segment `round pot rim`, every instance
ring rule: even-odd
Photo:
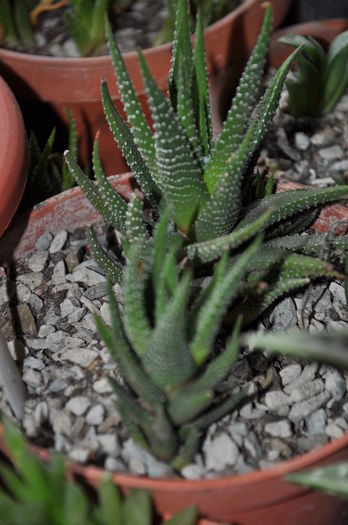
[[[24,62],[30,61],[58,65],[63,65],[66,67],[75,67],[78,62],[84,65],[92,66],[96,64],[107,64],[111,59],[111,55],[102,55],[94,57],[60,57],[27,53],[7,49],[0,46],[0,56],[15,57]],[[245,1],[222,18],[209,26],[204,31],[205,37],[209,37],[210,34],[220,30],[224,25],[229,23],[231,19],[232,19],[247,11],[252,6],[258,3],[259,0],[243,0]],[[161,45],[144,49],[143,52],[146,56],[151,55],[159,51],[164,50],[170,52],[173,44],[174,43],[170,42]],[[122,53],[122,55],[126,61],[137,59],[137,51],[132,51],[130,52]]]
[[[281,462],[275,466],[262,470],[255,470],[249,473],[233,474],[211,479],[192,480],[171,478],[151,478],[147,476],[137,476],[130,473],[110,473],[113,480],[117,483],[131,488],[136,487],[152,490],[159,489],[166,491],[173,490],[196,492],[216,488],[242,486],[255,484],[285,476],[296,471],[311,468],[318,463],[324,462],[341,449],[348,446],[348,431],[345,435],[313,450]],[[30,215],[31,222],[44,215],[47,210],[57,205],[57,201],[65,201],[83,192],[78,186],[50,198],[35,206]],[[71,471],[77,473],[83,473],[91,480],[98,482],[105,471],[102,467],[90,465],[82,465],[67,459],[67,464]],[[118,175],[108,178],[113,184],[125,182],[133,175],[130,172]],[[43,458],[48,458],[55,452],[33,445],[32,449]],[[3,434],[3,427],[0,422],[0,442]],[[290,182],[290,186],[304,187],[305,186]],[[14,226],[22,221],[20,216],[13,225]],[[283,182],[284,190],[288,186],[289,182]],[[301,490],[306,490],[302,486]],[[346,212],[348,216],[348,207]]]
[[[1,118],[0,128],[1,134],[0,142],[3,149],[0,153],[1,170],[0,175],[0,189],[1,211],[0,238],[6,230],[21,200],[25,187],[27,178],[28,152],[26,134],[24,126],[23,118],[16,99],[4,78],[0,74],[0,96]]]

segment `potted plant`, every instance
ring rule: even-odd
[[[26,183],[27,167],[27,141],[22,116],[17,101],[4,80],[0,76],[0,111],[1,115],[0,130],[0,192],[1,196],[0,209],[0,236],[4,233],[18,206]]]
[[[315,256],[320,252],[323,237],[315,236],[308,240],[295,234],[314,220],[314,211],[322,205],[347,196],[346,186],[313,191],[300,191],[272,194],[272,179],[265,184],[247,170],[272,120],[287,72],[297,52],[285,62],[257,106],[256,88],[260,81],[270,33],[271,11],[267,10],[260,38],[246,68],[224,128],[215,147],[212,142],[202,31],[199,19],[194,54],[191,47],[184,1],[181,1],[169,86],[170,101],[154,81],[144,59],[139,56],[153,116],[155,131],[153,135],[139,109],[120,53],[110,40],[115,64],[132,127],[132,134],[113,105],[104,83],[103,100],[108,120],[144,193],[135,193],[128,204],[118,193],[113,192],[102,170],[97,143],[94,149],[94,164],[98,187],[85,177],[70,154],[65,155],[70,169],[93,204],[121,233],[123,250],[128,262],[124,271],[119,260],[111,260],[90,229],[87,235],[93,255],[112,281],[122,282],[125,289],[122,320],[109,283],[109,303],[113,312],[113,326],[111,330],[98,318],[97,322],[105,341],[119,363],[130,389],[124,391],[116,384],[119,407],[133,437],[152,448],[154,453],[171,461],[178,468],[197,451],[199,434],[209,422],[225,414],[248,390],[241,389],[226,397],[217,387],[237,355],[239,324],[232,310],[229,321],[234,323],[234,337],[221,340],[223,351],[209,362],[208,356],[230,301],[234,297],[239,310],[251,319],[285,292],[308,283],[310,277],[339,275],[333,266]],[[300,497],[306,506],[306,493],[280,480],[283,473],[331,454],[344,455],[347,439],[343,438],[316,451],[267,471],[212,480],[190,481],[178,479],[153,480],[119,473],[113,476],[126,488],[147,485],[153,493],[161,514],[170,513],[194,501],[202,515],[213,521],[238,521],[251,524],[260,519],[275,521],[286,513],[292,522],[301,523],[297,510]],[[38,236],[42,225],[47,231],[47,217],[52,213],[63,228],[68,218],[66,209],[73,210],[74,226],[79,224],[79,201],[81,193],[76,187],[65,196],[67,208],[62,197],[55,198],[32,213],[43,222],[34,226]],[[316,515],[311,506],[300,511],[304,523],[327,523],[329,519],[339,520],[341,505],[331,506],[318,498]],[[75,467],[72,471],[86,475],[91,483],[98,483],[102,471],[94,467]],[[333,239],[334,244],[345,249],[347,238],[343,236]],[[192,316],[192,334],[186,333],[184,319]],[[23,238],[22,251],[36,240]],[[154,300],[157,305],[153,312],[144,305]],[[237,301],[241,290],[250,301]],[[9,248],[13,239],[9,235],[5,241]],[[200,95],[192,99],[195,85]],[[145,348],[146,340],[151,340],[149,351]],[[145,402],[140,411],[139,397]],[[143,216],[143,200],[147,208]]]
[[[111,58],[106,56],[83,58],[56,58],[21,53],[0,48],[0,72],[7,81],[20,101],[24,112],[29,118],[44,113],[46,122],[50,120],[46,135],[60,121],[67,123],[66,108],[70,109],[76,120],[82,163],[89,161],[90,145],[96,132],[100,129],[100,142],[101,156],[108,174],[123,173],[126,167],[105,122],[100,101],[100,79],[104,78],[108,83],[112,97],[120,110],[121,105],[117,86],[114,80]],[[256,38],[261,22],[263,0],[247,0],[230,14],[206,29],[205,38],[207,48],[208,66],[212,78],[218,77],[219,73],[230,67],[240,73],[241,65],[246,59]],[[169,68],[171,44],[167,44],[144,51],[150,67],[161,87],[165,90]],[[125,55],[125,59],[137,92],[145,105],[145,98],[135,51]],[[290,4],[290,0],[272,0],[274,11],[274,25],[278,25],[284,17]],[[39,126],[41,132],[45,123],[41,122]]]

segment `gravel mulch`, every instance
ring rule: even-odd
[[[142,450],[129,438],[114,404],[115,398],[107,377],[119,378],[116,367],[95,329],[93,312],[98,311],[107,323],[109,318],[105,278],[89,254],[81,230],[72,234],[62,231],[53,236],[49,232],[38,239],[35,252],[18,264],[15,275],[4,277],[0,283],[0,330],[8,341],[13,356],[21,364],[23,380],[28,392],[23,425],[26,434],[37,443],[63,453],[73,460],[81,463],[92,462],[113,471],[129,471],[135,474],[159,477],[177,475],[166,465]],[[185,467],[180,474],[187,479],[207,478],[265,468],[342,436],[348,427],[348,405],[347,378],[332,368],[315,364],[304,365],[285,358],[276,359],[265,355],[246,353],[239,358],[222,388],[233,392],[250,382],[254,393],[239,409],[211,426],[194,463]],[[313,284],[309,298],[300,292],[294,299],[286,298],[275,307],[270,315],[259,324],[259,329],[290,330],[299,325],[313,331],[347,326],[348,316],[343,287],[340,282]],[[10,409],[0,389],[0,409],[10,414]],[[99,230],[100,239],[106,245],[105,235]],[[120,288],[115,285],[115,293],[122,294]]]

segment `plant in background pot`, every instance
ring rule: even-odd
[[[87,164],[91,150],[90,145],[96,133],[100,128],[100,152],[107,174],[125,172],[126,166],[105,123],[100,98],[100,78],[106,79],[110,88],[112,98],[120,109],[119,93],[114,80],[110,57],[70,58],[45,57],[7,50],[0,48],[0,72],[8,82],[20,101],[23,112],[31,127],[37,122],[37,126],[34,130],[36,135],[42,134],[45,140],[52,128],[57,127],[57,137],[59,144],[66,141],[61,123],[67,124],[66,107],[71,110],[76,120],[82,163]],[[205,39],[208,51],[208,65],[212,80],[216,79],[228,68],[239,72],[255,41],[262,19],[262,0],[246,0],[239,8],[205,30]],[[171,44],[146,50],[145,55],[149,63],[150,68],[162,89],[166,88],[170,59]],[[140,73],[135,53],[126,53],[125,59],[137,92],[145,104]],[[272,0],[274,11],[274,26],[278,25],[285,15],[290,4],[290,0]],[[44,113],[44,120],[37,117]]]

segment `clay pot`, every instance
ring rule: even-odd
[[[4,80],[0,76],[0,236],[2,235],[12,218],[18,206],[23,193],[26,181],[28,161],[27,140],[23,120],[18,104],[13,94]]]
[[[278,68],[294,49],[286,44],[279,43],[278,39],[283,36],[290,34],[296,34],[304,36],[310,36],[316,39],[323,47],[327,49],[333,40],[342,32],[348,29],[348,20],[340,19],[331,19],[304,23],[288,26],[274,32],[271,39],[269,58],[269,64],[273,67]]]
[[[24,115],[28,117],[29,126],[37,125],[34,131],[46,139],[52,128],[56,126],[63,148],[67,143],[65,128],[61,123],[67,123],[65,108],[70,108],[76,118],[82,163],[88,161],[91,148],[96,132],[100,130],[99,144],[103,163],[109,175],[126,171],[126,166],[108,128],[101,104],[100,87],[101,79],[106,79],[114,101],[119,109],[122,108],[109,55],[95,58],[54,58],[20,53],[0,49],[0,72],[7,81],[20,101]],[[207,28],[205,33],[209,71],[214,79],[219,77],[222,71],[236,67],[240,70],[255,42],[261,23],[264,11],[262,7],[264,0],[245,0],[242,5],[221,20]],[[166,90],[171,52],[171,43],[144,51],[151,70],[162,89]],[[133,52],[124,55],[127,67],[143,106],[146,107],[143,87],[137,59],[137,53]],[[273,7],[275,28],[283,20],[292,0],[269,0]]]
[[[190,481],[179,479],[152,479],[125,474],[112,474],[113,480],[126,490],[133,488],[142,488],[151,491],[156,507],[162,516],[167,516],[193,503],[197,506],[202,517],[198,525],[216,525],[228,522],[237,525],[324,525],[332,524],[342,525],[347,523],[347,503],[337,498],[288,483],[283,477],[298,470],[313,468],[325,464],[348,459],[348,432],[344,437],[297,458],[283,462],[279,465],[268,470],[210,480]],[[22,257],[26,255],[34,248],[37,238],[43,233],[49,231],[53,234],[62,229],[73,230],[97,220],[99,214],[88,204],[80,188],[75,188],[50,199],[37,206],[24,221],[18,218],[6,235],[0,247],[0,262],[13,256]],[[80,475],[93,486],[97,486],[103,474],[103,470],[99,468],[69,464],[70,475]],[[328,207],[322,214],[315,227],[320,231],[329,224],[328,213],[342,219],[348,217],[348,209],[343,206],[337,205]],[[133,182],[129,175],[114,177],[110,180],[125,198],[129,195]],[[34,451],[45,459],[49,459],[49,451],[33,447]],[[279,189],[292,189],[296,186],[292,183],[287,183]],[[2,429],[0,425],[0,449],[5,450],[1,438]]]

